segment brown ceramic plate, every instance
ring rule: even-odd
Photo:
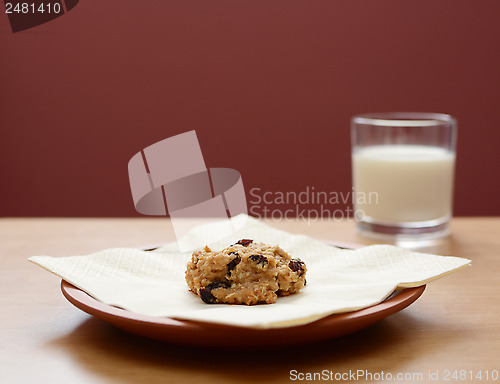
[[[65,298],[78,308],[117,327],[129,332],[154,339],[185,345],[209,347],[227,347],[231,345],[236,347],[245,348],[268,346],[284,346],[308,343],[341,336],[361,330],[407,307],[419,298],[425,290],[425,285],[418,287],[399,290],[388,299],[376,305],[357,311],[332,315],[308,324],[290,327],[263,330],[184,320],[180,320],[164,317],[156,317],[139,314],[105,304],[93,298],[86,293],[63,280],[60,285]]]
[[[407,307],[419,298],[425,290],[425,285],[420,287],[398,290],[386,300],[376,305],[356,311],[346,313],[331,315],[311,323],[297,326],[264,330],[168,318],[143,315],[102,303],[81,290],[63,280],[60,285],[65,298],[78,308],[94,316],[128,332],[154,339],[178,344],[203,347],[222,347],[253,348],[267,346],[277,347],[309,343],[341,336],[361,330]]]

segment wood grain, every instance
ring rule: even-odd
[[[430,284],[421,298],[410,307],[359,333],[303,347],[272,351],[232,353],[228,350],[207,350],[176,346],[145,339],[125,333],[74,308],[63,297],[59,289],[60,280],[26,261],[29,256],[42,254],[60,256],[84,254],[108,247],[146,247],[175,240],[168,219],[145,218],[131,219],[51,219],[1,218],[0,223],[0,301],[0,382],[5,383],[199,383],[224,383],[245,382],[291,383],[290,371],[295,370],[299,373],[329,371],[342,373],[361,370],[371,373],[422,373],[422,380],[402,380],[398,382],[430,382],[429,371],[439,373],[441,383],[447,370],[483,371],[483,380],[467,380],[463,382],[485,382],[484,371],[500,370],[500,310],[499,303],[500,281],[497,276],[500,271],[500,218],[455,218],[452,222],[452,236],[424,251],[467,257],[472,260],[472,266]],[[346,242],[368,244],[372,242],[357,235],[353,223],[326,221],[311,223],[291,221],[270,223],[291,232],[308,234],[317,238]]]

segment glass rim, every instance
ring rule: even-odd
[[[420,112],[388,112],[386,113],[372,113],[355,115],[352,119],[352,124],[397,127],[416,127],[437,126],[445,124],[450,124],[454,126],[456,125],[456,119],[448,114]]]

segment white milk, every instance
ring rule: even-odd
[[[455,158],[454,153],[438,147],[418,145],[381,145],[356,149],[353,154],[353,180],[355,192],[354,197],[355,209],[364,211],[367,219],[381,223],[415,222],[442,219],[451,217],[453,178]]]

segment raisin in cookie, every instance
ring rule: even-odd
[[[252,305],[262,303],[274,303],[278,296],[285,296],[296,293],[305,286],[306,265],[299,259],[294,259],[286,252],[278,246],[272,246],[261,243],[254,243],[253,240],[243,239],[219,252],[213,251],[208,247],[193,253],[192,258],[187,266],[186,281],[191,291],[199,296],[206,303],[220,303]]]

